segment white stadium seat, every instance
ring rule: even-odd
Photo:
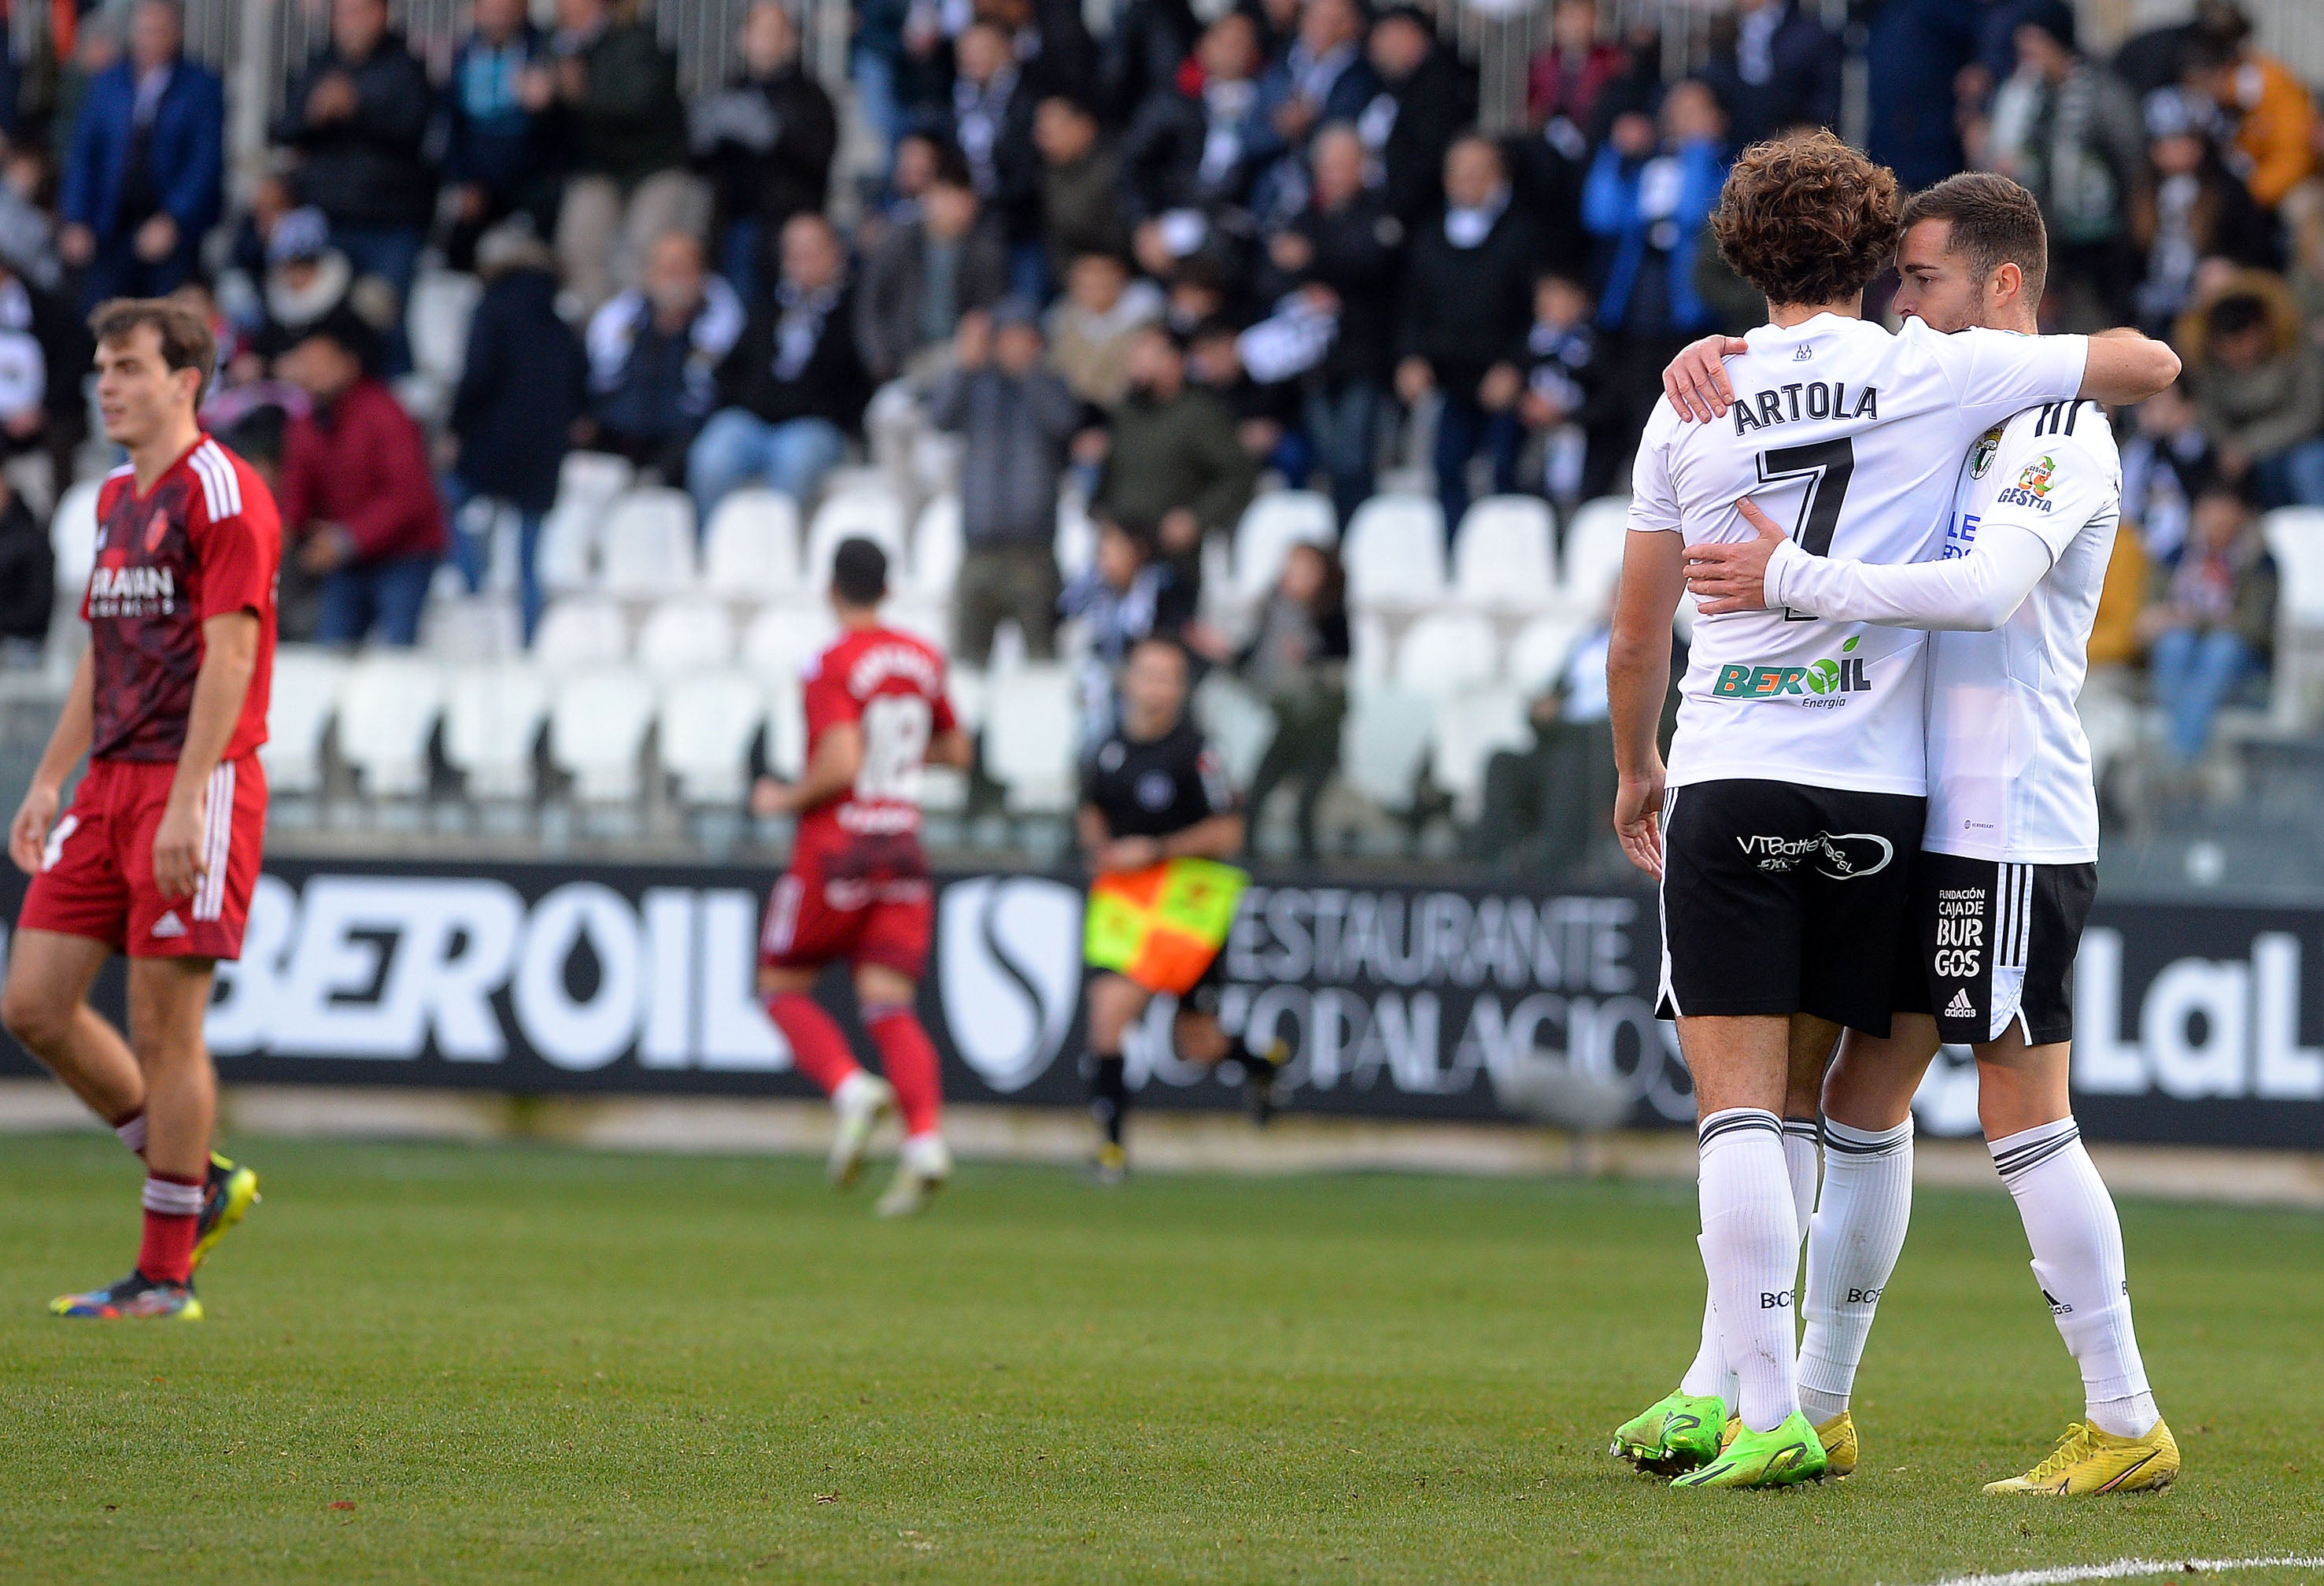
[[[2297,735],[2311,720],[2324,693],[2324,508],[2284,508],[2269,513],[2262,522],[2263,534],[2278,568],[2279,585],[2276,622],[2278,638],[2268,714],[2273,729],[2284,735]]]
[[[1405,811],[1414,807],[1418,775],[1427,757],[1438,708],[1435,698],[1390,687],[1362,687],[1351,690],[1350,713],[1342,724],[1341,769],[1349,784],[1370,802],[1387,811]]]
[[[781,779],[795,780],[804,772],[807,754],[802,680],[795,669],[770,681],[766,760],[770,770]]]
[[[414,281],[405,315],[413,365],[420,373],[447,383],[456,383],[463,370],[470,326],[484,288],[473,274],[430,269],[420,273]]]
[[[681,490],[647,487],[627,490],[610,505],[600,531],[602,583],[608,593],[632,597],[667,593],[691,587],[696,576],[696,517],[693,499]]]
[[[1579,618],[1563,615],[1549,615],[1533,619],[1521,629],[1508,648],[1505,675],[1509,685],[1532,696],[1544,691],[1563,674],[1576,642],[1591,624]]]
[[[1193,705],[1195,719],[1223,760],[1230,780],[1237,786],[1248,786],[1276,732],[1275,713],[1247,687],[1224,670],[1213,670],[1194,692]]]
[[[613,662],[623,659],[629,652],[628,622],[619,604],[610,600],[584,595],[553,601],[545,611],[535,634],[533,654],[540,663],[557,672],[575,666]]]
[[[595,576],[598,530],[608,507],[634,478],[634,466],[625,458],[608,453],[577,451],[567,454],[560,468],[558,492],[543,526],[536,559],[537,573],[545,587],[554,592],[588,588]]]
[[[908,589],[924,597],[949,604],[954,589],[964,551],[961,500],[956,494],[947,493],[932,498],[919,514],[912,538],[908,577],[893,581],[899,589]]]
[[[1513,687],[1489,687],[1443,701],[1436,719],[1431,770],[1437,786],[1453,798],[1457,820],[1472,822],[1479,815],[1486,763],[1494,751],[1524,748],[1529,741],[1525,696]]]
[[[1407,631],[1397,650],[1394,676],[1397,686],[1411,692],[1438,697],[1451,696],[1493,679],[1500,672],[1499,645],[1490,622],[1473,613],[1442,610],[1418,618]]]
[[[809,530],[806,560],[806,587],[819,594],[827,585],[835,546],[848,538],[867,538],[880,545],[888,554],[891,580],[899,577],[908,562],[904,503],[891,489],[862,485],[828,495],[816,512]]]
[[[1547,504],[1536,497],[1501,494],[1476,502],[1462,519],[1453,547],[1453,587],[1457,597],[1469,604],[1494,609],[1538,610],[1555,599],[1553,520]]]
[[[635,481],[636,467],[627,458],[613,453],[577,450],[567,453],[560,466],[558,500],[560,504],[567,501],[593,503],[602,509]]]
[[[1351,613],[1350,629],[1351,640],[1350,677],[1359,684],[1382,684],[1388,681],[1393,669],[1395,650],[1388,622],[1375,613],[1359,611]]]
[[[337,746],[341,757],[356,771],[364,792],[374,798],[410,798],[425,794],[429,786],[428,746],[445,705],[447,677],[441,662],[410,650],[374,650],[353,662],[339,690]]]
[[[665,679],[715,671],[731,664],[735,656],[736,636],[733,619],[724,604],[706,597],[682,597],[662,603],[649,614],[636,637],[635,658],[650,675]]]
[[[1257,495],[1245,511],[1233,537],[1233,581],[1235,595],[1245,602],[1262,599],[1274,589],[1292,545],[1305,543],[1332,546],[1339,537],[1336,518],[1330,498],[1309,491],[1270,491]]]
[[[325,738],[337,710],[339,691],[347,671],[347,662],[336,653],[303,645],[279,646],[272,666],[267,742],[260,752],[271,790],[280,794],[310,794],[319,791],[323,782]]]
[[[1059,502],[1055,551],[1062,577],[1069,581],[1086,569],[1094,558],[1097,530],[1086,512],[1073,497],[1063,497]]]
[[[741,647],[745,669],[767,680],[797,680],[807,662],[827,647],[837,637],[837,622],[825,604],[817,601],[771,605],[761,610],[746,628]]]
[[[946,696],[952,705],[956,721],[962,731],[973,735],[982,729],[985,719],[985,707],[990,694],[987,674],[981,669],[964,666],[949,667],[946,675]]]
[[[1013,814],[1065,815],[1074,809],[1076,793],[1076,732],[1081,703],[1072,670],[1055,663],[1030,663],[991,679],[985,717],[984,754],[988,773],[1005,788],[1005,805]]]
[[[1445,582],[1445,539],[1443,510],[1434,497],[1412,494],[1381,494],[1367,499],[1353,514],[1342,549],[1351,604],[1362,607],[1404,609],[1425,607],[1443,598]]]
[[[674,776],[681,800],[696,807],[739,804],[747,790],[750,742],[768,718],[769,693],[761,682],[739,671],[713,671],[681,678],[669,686],[660,705],[658,756],[661,767]]]
[[[1593,617],[1607,612],[1619,576],[1628,532],[1628,497],[1596,498],[1579,508],[1567,529],[1563,549],[1561,592],[1565,602],[1583,614]]]
[[[533,790],[534,752],[549,704],[549,673],[530,662],[512,659],[459,668],[453,674],[445,701],[443,740],[446,761],[464,776],[468,795],[475,798],[523,798]]]
[[[549,708],[548,744],[551,763],[573,777],[575,796],[583,802],[602,803],[635,800],[641,790],[641,752],[658,705],[653,683],[640,672],[621,666],[583,669],[559,678]]]
[[[52,516],[50,531],[54,560],[56,588],[65,594],[77,595],[85,592],[94,563],[97,526],[96,505],[102,482],[88,481],[72,485],[60,500]]]
[[[708,593],[724,599],[762,599],[787,595],[798,586],[800,560],[798,504],[788,496],[771,490],[752,487],[735,490],[723,498],[713,511],[704,534],[702,582]]]
[[[2286,508],[2268,513],[2262,524],[2264,538],[2280,573],[2279,618],[2302,628],[2324,628],[2324,508]]]

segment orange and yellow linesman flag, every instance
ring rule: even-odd
[[[1204,859],[1180,856],[1137,871],[1104,875],[1093,880],[1085,915],[1084,955],[1090,966],[1114,971],[1149,991],[1176,995],[1191,989],[1223,946],[1250,875],[1232,866]]]

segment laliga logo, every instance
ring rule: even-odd
[[[1006,1093],[1021,1090],[1046,1071],[1060,1052],[1078,1003],[1081,973],[1082,899],[1077,890],[1038,877],[981,877],[950,885],[939,896],[937,933],[939,986],[944,1014],[959,1054],[995,1092]]]

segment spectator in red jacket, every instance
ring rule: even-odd
[[[317,323],[279,362],[280,373],[311,397],[314,411],[289,428],[277,495],[290,550],[303,570],[322,581],[316,639],[322,643],[355,644],[374,634],[382,643],[410,647],[434,569],[449,549],[447,525],[431,474],[425,434],[376,374],[377,335],[354,315],[336,313]]]
[[[1537,128],[1562,118],[1571,130],[1560,135],[1575,140],[1568,158],[1578,158],[1585,144],[1595,140],[1600,96],[1629,69],[1629,56],[1618,43],[1599,38],[1600,14],[1596,0],[1559,0],[1553,12],[1550,43],[1529,62],[1527,87],[1528,124]]]

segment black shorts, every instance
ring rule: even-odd
[[[1662,821],[1665,871],[1660,893],[1664,946],[1659,1011],[1662,1017],[1811,1014],[1877,1036],[1888,1033],[1894,965],[1907,918],[1911,865],[1922,834],[1927,801],[1917,796],[1829,789],[1753,779],[1690,784],[1666,793]]]
[[[2096,890],[2096,865],[2013,863],[1923,852],[1915,865],[1912,903],[1916,954],[1900,968],[1895,986],[1895,1011],[1932,1013],[1945,1042],[1975,1044],[2000,1038],[2015,1023],[2030,1047],[2063,1042],[2071,1038],[2071,981],[2080,943]]]

